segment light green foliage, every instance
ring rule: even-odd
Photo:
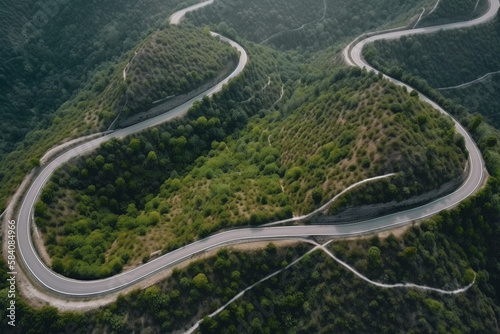
[[[379,248],[375,246],[372,246],[368,251],[368,265],[373,269],[378,269],[380,268],[382,263],[380,253],[381,255],[381,252]]]
[[[424,302],[425,306],[432,312],[436,312],[441,310],[443,309],[443,305],[439,302],[435,300],[428,298],[429,299],[425,299]]]
[[[476,278],[476,275],[473,269],[470,268],[466,270],[464,277],[464,282],[468,284],[469,284],[473,283],[475,278]]]
[[[199,289],[206,289],[208,286],[208,280],[205,274],[201,273],[198,274],[198,275],[193,278],[193,284]]]
[[[148,135],[129,139],[125,143],[111,142],[94,158],[86,158],[84,165],[94,177],[78,181],[85,194],[76,189],[63,203],[75,196],[77,214],[93,218],[94,222],[85,229],[65,229],[56,245],[50,246],[50,255],[65,257],[64,264],[69,267],[73,253],[64,253],[64,239],[72,234],[87,235],[96,228],[102,230],[105,242],[92,249],[97,256],[100,251],[118,255],[129,250],[131,263],[138,263],[147,254],[160,250],[165,252],[228,227],[246,225],[258,225],[311,212],[353,183],[377,175],[390,172],[402,172],[394,182],[377,183],[379,187],[357,192],[363,196],[339,201],[339,206],[358,201],[371,203],[403,198],[431,189],[461,173],[465,156],[454,140],[454,132],[451,122],[399,89],[379,79],[376,75],[363,73],[358,70],[341,70],[329,77],[320,78],[317,87],[324,87],[316,98],[310,94],[314,87],[299,85],[294,96],[279,110],[251,119],[245,127],[231,136],[210,143],[211,150],[195,159],[186,152],[198,152],[208,141],[192,141],[194,128],[199,139],[221,126],[210,117],[193,116],[193,120],[170,130],[168,134],[152,131]],[[98,256],[87,265],[110,265],[109,258]],[[58,208],[63,204],[51,203],[51,217],[58,217]],[[404,110],[396,113],[389,107],[395,103],[402,105]],[[80,220],[70,216],[65,219],[66,226],[74,226],[71,222]],[[186,171],[178,166],[195,160]],[[110,211],[114,213],[108,225],[105,219]],[[57,222],[47,229],[55,234]],[[357,103],[348,103],[354,95]],[[42,216],[38,221],[41,226],[45,222]],[[79,167],[67,173],[78,173]],[[61,182],[69,176],[59,176]],[[378,268],[378,261],[370,264]]]

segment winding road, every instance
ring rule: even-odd
[[[476,191],[482,183],[485,177],[483,160],[477,147],[465,130],[457,123],[457,130],[466,138],[466,145],[469,152],[470,172],[466,181],[457,191],[431,203],[417,208],[353,224],[339,225],[245,228],[219,233],[171,252],[134,269],[106,279],[90,281],[83,281],[66,278],[55,273],[42,262],[34,248],[31,237],[33,209],[42,189],[56,168],[73,158],[95,149],[102,143],[112,138],[122,138],[167,121],[185,114],[194,101],[201,99],[205,95],[209,96],[221,89],[223,84],[241,72],[247,62],[247,55],[240,45],[221,36],[220,38],[230,43],[240,51],[240,59],[237,69],[221,83],[171,111],[165,114],[123,129],[112,132],[102,137],[83,144],[59,156],[46,166],[33,182],[23,200],[17,222],[17,237],[18,253],[25,267],[37,282],[51,292],[66,298],[81,298],[96,297],[119,291],[163,270],[210,249],[226,245],[257,240],[301,239],[313,236],[342,237],[359,235],[371,232],[388,229],[430,216],[456,205]],[[495,16],[499,6],[499,0],[491,0],[490,10],[479,19],[471,21],[442,26],[394,32],[370,37],[350,46],[346,59],[351,65],[373,69],[361,59],[361,51],[364,44],[383,38],[396,38],[406,35],[435,32],[444,29],[452,29],[466,27],[486,22]],[[180,22],[185,13],[208,3],[203,3],[183,10],[183,15],[174,14],[171,22]],[[429,101],[437,109],[444,111],[433,102]],[[428,100],[421,95],[421,99]]]

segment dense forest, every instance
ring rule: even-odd
[[[465,106],[470,112],[481,114],[487,119],[489,123],[500,129],[500,97],[498,93],[500,90],[500,72],[486,77],[479,81],[463,87],[443,90],[438,90],[441,94],[461,105]]]
[[[436,34],[404,37],[397,41],[378,41],[364,51],[366,58],[374,67],[384,69],[393,76],[404,80],[405,75],[411,75],[423,79],[434,89],[453,87],[476,80],[489,73],[500,71],[500,60],[497,56],[500,51],[500,20],[498,16],[493,22],[476,27],[460,30],[443,31]],[[444,96],[466,107],[470,112],[483,114],[493,125],[500,126],[498,114],[498,107],[500,103],[500,96],[495,89],[499,86],[500,75],[493,75],[467,87],[437,90]]]
[[[472,19],[481,15],[486,9],[488,5],[488,0],[440,0],[436,2],[436,7],[426,11],[418,24],[418,27],[422,27],[461,21]]]
[[[172,276],[154,286],[119,297],[116,302],[99,310],[82,314],[70,312],[61,313],[48,305],[36,311],[18,299],[19,333],[58,333],[75,329],[85,332],[120,333],[173,333],[189,327],[230,300],[240,291],[272,273],[278,273],[261,283],[228,306],[213,319],[206,317],[200,325],[200,333],[288,333],[292,332],[315,333],[334,330],[342,333],[381,332],[432,333],[438,332],[500,333],[498,321],[500,315],[499,300],[500,271],[497,255],[500,230],[497,222],[500,217],[500,184],[496,178],[491,178],[487,186],[478,194],[462,203],[458,208],[440,214],[431,220],[411,226],[401,236],[375,237],[355,240],[335,241],[328,246],[331,252],[373,280],[390,284],[406,282],[448,290],[464,287],[475,278],[475,284],[466,292],[455,295],[448,295],[411,288],[387,289],[376,287],[360,279],[318,249],[287,268],[312,247],[300,244],[297,248],[282,248],[269,244],[264,250],[245,252],[229,249],[220,249],[214,257],[192,263],[185,269],[175,270]],[[4,315],[1,326],[9,333]],[[2,266],[0,272],[4,277],[7,269]]]
[[[132,55],[129,51],[158,28],[167,26],[167,19],[181,3],[183,7],[186,3],[179,0],[161,0],[87,2],[58,0],[46,3],[29,0],[16,1],[6,0],[0,10],[0,39],[2,47],[0,51],[0,134],[0,211],[4,210],[7,199],[21,182],[24,175],[37,165],[36,161],[51,147],[69,137],[77,137],[92,131],[96,131],[95,124],[80,126],[82,122],[81,110],[77,108],[60,108],[67,100],[74,99],[78,102],[91,99],[95,96],[80,93],[83,88],[89,88],[89,81],[97,79],[98,75],[108,77],[122,72],[123,68],[115,68],[120,62],[128,60]]]
[[[408,19],[412,16],[418,15],[418,7],[424,4],[429,7],[431,2],[418,0],[405,1],[383,0],[367,3],[362,0],[345,0],[339,1],[323,0],[305,1],[295,0],[289,1],[283,0],[273,1],[259,0],[255,1],[233,0],[220,0],[200,11],[187,14],[188,19],[197,25],[208,25],[213,29],[229,36],[236,34],[241,37],[256,43],[266,44],[282,50],[296,50],[300,52],[318,51],[333,46],[338,46],[349,41],[366,31],[378,30],[383,27],[387,27]]]
[[[260,47],[239,39],[251,58],[246,70],[214,97],[197,102],[186,117],[120,141],[109,141],[92,154],[60,169],[44,190],[36,207],[36,219],[44,235],[54,270],[68,276],[86,278],[105,277],[151,259],[151,251],[165,252],[222,228],[245,224],[256,224],[313,210],[347,185],[367,176],[398,171],[397,177],[376,184],[358,200],[369,203],[405,198],[425,191],[456,176],[462,169],[466,153],[461,139],[454,134],[451,121],[425,106],[416,97],[374,75],[358,69],[339,68],[337,51],[360,32],[406,24],[420,14],[422,5],[430,12],[436,1],[341,2],[342,7],[333,7],[330,1],[312,1],[306,9],[301,1],[258,1],[235,3],[221,0],[187,17],[199,27],[180,29],[203,39],[205,25],[228,35],[266,45]],[[301,244],[247,251],[220,249],[216,255],[173,271],[172,276],[146,289],[119,296],[115,303],[87,313],[63,312],[49,306],[34,308],[17,295],[17,328],[8,327],[5,307],[0,310],[0,333],[181,333],[201,319],[199,333],[316,333],[320,332],[365,333],[500,333],[500,266],[498,259],[500,228],[500,132],[466,103],[470,99],[479,106],[480,95],[468,97],[462,92],[453,99],[421,73],[429,73],[451,86],[477,78],[494,63],[498,20],[492,24],[455,33],[476,45],[446,52],[460,69],[469,67],[469,72],[454,72],[447,61],[432,74],[430,52],[452,44],[459,37],[419,36],[400,40],[418,50],[419,72],[412,73],[403,65],[412,57],[397,42],[368,49],[366,56],[392,75],[411,83],[453,113],[469,129],[485,157],[490,177],[484,189],[455,208],[389,236],[331,242],[327,249],[370,279],[386,283],[413,283],[449,290],[475,282],[467,292],[451,296],[412,288],[383,289],[359,279],[320,249],[305,255],[313,246]],[[56,7],[20,1],[0,9],[7,25],[2,25],[2,45],[17,45],[1,50],[0,72],[1,98],[2,127],[26,121],[18,135],[3,131],[7,143],[0,156],[13,149],[0,166],[0,206],[29,169],[36,167],[43,152],[63,138],[91,133],[111,120],[112,112],[102,112],[78,129],[79,118],[107,84],[123,82],[123,69],[131,82],[135,73],[127,72],[138,52],[157,49],[155,39],[163,33],[174,39],[164,20],[180,2],[148,0],[133,2],[71,3],[61,0]],[[473,17],[483,9],[485,1],[442,0],[431,17],[420,24],[459,19],[477,4]],[[207,316],[243,290],[275,272],[211,319]],[[7,267],[0,259],[0,304],[7,302]],[[139,74],[128,97],[140,96],[150,79]],[[495,98],[496,76],[480,82]],[[35,28],[27,39],[17,33],[25,21]],[[155,100],[147,98],[135,105],[140,109]],[[135,66],[155,63],[150,56]],[[385,63],[399,53],[408,57]],[[470,86],[471,93],[482,93],[477,86]],[[479,62],[465,56],[479,56],[485,59]],[[169,93],[159,84],[157,94]],[[491,35],[489,43],[476,37]],[[32,128],[22,144],[14,147]]]
[[[0,95],[0,112],[2,116],[0,150],[0,212],[4,209],[8,198],[30,170],[38,165],[38,161],[48,149],[66,140],[106,129],[120,111],[144,110],[156,100],[189,91],[226,70],[227,61],[235,51],[205,35],[198,29],[168,27],[167,19],[179,2],[149,0],[137,2],[109,1],[97,4],[72,2],[55,7],[50,14],[44,6],[35,14],[16,10],[23,2],[15,6],[2,8],[0,15],[10,20],[10,10],[15,12],[14,17],[34,17],[43,17],[48,20],[25,37],[12,26],[10,30],[2,25],[6,47],[0,51],[0,84],[2,88]],[[164,82],[175,82],[183,85],[165,90]],[[132,70],[128,83],[123,81],[123,69]],[[142,60],[141,66],[133,62],[135,51],[139,52],[138,59]],[[190,52],[188,48],[199,48],[200,53]],[[176,50],[163,44],[176,43]],[[170,57],[164,56],[167,50],[174,51]],[[154,50],[156,57],[147,56]],[[149,91],[145,88],[151,85],[155,88]],[[137,85],[143,79],[140,91]],[[153,43],[158,38],[161,45]],[[126,106],[127,97],[132,101]],[[34,28],[29,21],[25,25]],[[154,32],[159,28],[165,28],[160,32]],[[8,41],[17,41],[14,46]],[[149,73],[145,78],[140,73]]]
[[[126,105],[124,114],[134,113],[150,109],[154,102],[170,97],[187,93],[194,90],[204,83],[215,78],[229,66],[229,71],[233,70],[237,63],[238,57],[237,51],[226,43],[218,42],[217,38],[209,36],[209,30],[201,31],[196,28],[179,28],[174,26],[152,34],[139,49],[135,51],[133,57],[124,70],[124,80],[127,84],[127,90],[125,95]]]
[[[498,193],[500,189],[498,179],[491,179],[487,187],[475,197],[462,203],[457,209],[442,213],[436,217],[419,225],[415,224],[399,239],[393,235],[381,240],[377,237],[362,240],[332,242],[329,247],[333,253],[373,280],[389,284],[409,282],[449,290],[460,288],[472,282],[476,274],[476,283],[466,292],[455,295],[447,295],[410,288],[385,289],[373,286],[361,280],[322,252],[318,251],[289,269],[288,279],[271,279],[246,294],[213,319],[206,317],[200,327],[202,333],[233,333],[236,328],[241,333],[310,333],[327,332],[358,333],[362,332],[417,333],[453,332],[460,333],[499,333],[499,294],[500,274],[497,257],[499,229],[498,222],[500,210]]]
[[[30,130],[46,128],[52,121],[54,112],[80,89],[96,70],[103,70],[106,62],[115,61],[142,39],[146,37],[150,28],[160,26],[180,1],[109,1],[97,3],[60,1],[43,4],[28,0],[22,1],[9,1],[1,7],[2,22],[11,24],[2,24],[2,49],[0,53],[0,77],[2,88],[1,99],[2,113],[2,145],[0,153],[0,160],[19,143]]]
[[[214,141],[222,141],[230,134],[246,125],[248,118],[260,110],[271,107],[279,97],[279,86],[264,90],[252,100],[252,91],[258,91],[268,79],[266,75],[275,69],[276,61],[272,52],[262,53],[262,48],[248,48],[248,54],[261,53],[261,57],[248,65],[248,69],[228,87],[211,99],[205,98],[194,106],[187,116],[132,137],[126,138],[124,142],[113,140],[106,143],[93,155],[82,160],[80,165],[72,167],[63,173],[57,172],[44,191],[35,209],[43,231],[52,230],[46,235],[49,252],[58,258],[72,259],[75,255],[67,256],[68,247],[77,254],[91,246],[93,252],[85,252],[86,259],[76,256],[77,261],[65,262],[63,268],[57,260],[53,263],[55,269],[69,276],[87,278],[109,276],[127,262],[129,249],[123,254],[117,254],[107,259],[106,266],[100,267],[103,262],[102,257],[116,238],[126,241],[127,246],[136,243],[126,235],[142,235],[159,221],[150,218],[160,213],[164,214],[169,208],[151,207],[157,213],[141,215],[148,220],[137,225],[140,210],[144,210],[145,204],[155,197],[166,178],[185,172],[201,154],[206,154]],[[58,234],[71,236],[64,245],[55,245]],[[89,225],[86,219],[75,219],[83,215],[90,216],[97,225]],[[74,196],[68,195],[67,189],[78,189],[82,192]],[[52,206],[53,220],[47,209],[48,205]],[[120,218],[116,213],[131,213]],[[86,238],[87,232],[92,232],[92,238]],[[181,240],[183,245],[190,240]],[[111,270],[111,264],[117,269]]]

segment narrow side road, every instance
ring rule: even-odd
[[[321,245],[315,242],[304,240],[315,245],[316,246],[295,260],[284,268],[277,271],[256,282],[240,292],[226,303],[215,311],[208,315],[208,317],[212,318],[217,315],[225,309],[231,304],[259,284],[262,283],[288,269],[293,266],[307,256],[317,250],[320,249],[338,263],[343,266],[348,270],[352,272],[360,279],[368,283],[378,287],[387,289],[400,288],[410,288],[427,291],[436,292],[442,294],[453,295],[463,293],[470,289],[475,283],[476,279],[476,275],[474,272],[474,281],[465,287],[453,290],[447,290],[409,283],[387,284],[382,283],[371,280],[357,271],[356,269],[334,256],[326,247],[331,241]],[[194,324],[189,330],[185,331],[185,334],[190,334],[195,332],[198,328],[203,319],[201,319]]]

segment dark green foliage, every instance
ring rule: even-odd
[[[201,10],[188,14],[188,19],[198,25],[209,25],[214,29],[230,36],[234,34],[254,42],[271,45],[279,49],[305,51],[317,51],[337,44],[359,35],[363,32],[375,30],[394,21],[399,16],[408,16],[421,1],[416,0],[408,1],[398,1],[384,0],[369,3],[363,0],[337,1],[337,2],[317,0],[310,1],[292,0],[267,1],[263,0],[250,1],[238,0],[222,0]]]
[[[216,38],[212,37],[196,28],[172,26],[151,35],[136,52],[126,67],[127,99],[125,113],[134,113],[147,110],[153,106],[153,102],[169,97],[188,93],[207,81],[215,79],[224,70],[232,71],[236,65],[238,60],[237,51],[228,44],[218,42]]]
[[[427,11],[417,27],[443,24],[453,22],[468,20],[480,16],[485,10],[488,4],[488,0],[441,0],[433,12],[429,14],[430,10]]]
[[[495,199],[500,188],[499,180],[491,179],[486,188],[473,198],[464,202],[455,210],[444,212],[419,226],[413,226],[399,239],[391,235],[383,241],[378,239],[334,242],[330,247],[338,256],[372,279],[386,283],[408,282],[450,290],[462,287],[470,283],[477,272],[476,283],[468,292],[455,295],[446,295],[405,288],[391,289],[382,289],[362,281],[321,252],[317,251],[291,268],[278,279],[271,279],[257,286],[227,308],[228,314],[221,314],[209,322],[213,326],[218,326],[218,333],[231,333],[235,327],[241,332],[285,333],[354,332],[381,333],[385,332],[430,333],[443,331],[481,333],[485,332],[500,333],[500,329],[497,323],[500,279],[497,255],[500,230],[497,223],[500,212],[500,203]]]
[[[497,56],[500,52],[500,21],[497,17],[493,22],[483,25],[462,30],[443,31],[435,34],[406,37],[402,37],[399,41],[377,41],[374,46],[368,46],[364,52],[367,60],[376,67],[385,71],[394,77],[408,82],[415,87],[427,93],[436,101],[442,98],[429,88],[429,84],[433,89],[457,86],[481,78],[484,74],[500,71],[500,60]],[[472,113],[480,113],[486,116],[493,126],[500,126],[498,111],[500,105],[499,82],[500,74],[493,75],[467,87],[439,90],[442,95],[465,107]]]
[[[399,239],[391,235],[387,238],[333,243],[330,247],[332,251],[374,279],[388,283],[409,282],[447,289],[453,289],[468,284],[473,276],[470,267],[477,273],[476,284],[466,293],[449,296],[412,289],[380,289],[364,282],[319,251],[307,257],[285,272],[257,286],[213,319],[204,318],[201,332],[227,333],[234,329],[286,333],[299,330],[305,333],[315,333],[323,331],[362,332],[386,332],[431,333],[440,330],[481,333],[500,333],[497,323],[500,277],[497,254],[500,231],[497,224],[500,212],[500,182],[492,178],[485,189],[450,212],[446,211],[419,226],[413,226]],[[277,249],[269,245],[265,250],[250,255],[226,250],[219,251],[216,257],[191,264],[186,270],[174,270],[172,277],[159,285],[118,298],[116,303],[94,315],[57,314],[48,309],[36,311],[23,305],[21,318],[29,314],[37,314],[41,323],[32,329],[32,333],[57,333],[63,325],[77,324],[84,329],[113,328],[126,331],[152,329],[169,332],[193,321],[193,316],[200,305],[205,315],[253,282],[282,266],[282,261],[291,262],[296,256],[293,251]],[[202,276],[203,286],[210,287],[211,292],[201,295],[193,280]],[[377,273],[367,269],[370,264],[378,268]]]
[[[499,19],[495,19],[492,23],[459,31],[455,30],[445,31],[430,35],[422,35],[403,37],[397,41],[375,41],[376,55],[369,59],[372,64],[386,68],[399,67],[426,80],[434,88],[453,86],[474,80],[489,72],[499,71],[500,67],[500,60],[493,55],[498,54],[500,46]],[[480,39],[476,36],[485,36]]]
[[[0,160],[20,142],[28,132],[36,128],[40,130],[50,125],[53,120],[53,112],[79,90],[96,70],[101,70],[106,62],[115,61],[125,52],[131,49],[142,38],[146,37],[150,28],[160,26],[180,1],[173,0],[140,2],[130,1],[111,1],[95,3],[84,2],[58,1],[37,6],[33,0],[13,1],[9,0],[2,4],[0,16],[3,23],[1,28],[0,73],[2,119],[1,128],[3,135],[0,145]]]
[[[120,79],[124,67],[133,54],[132,50],[137,44],[159,28],[165,27],[167,19],[181,0],[116,1],[97,2],[61,1],[38,2],[33,0],[4,1],[0,10],[0,46],[0,113],[1,117],[0,128],[2,135],[0,142],[0,211],[4,210],[8,197],[12,195],[26,173],[36,166],[36,161],[50,148],[66,139],[78,137],[108,127],[115,116],[107,105],[97,105],[97,98],[111,81]],[[85,112],[90,110],[95,114],[84,120]],[[124,94],[127,87],[122,86],[120,92]]]
[[[477,280],[481,288],[495,301],[500,300],[500,291],[494,288],[499,286],[500,279],[496,257],[492,256],[498,247],[498,239],[499,227],[496,223],[500,215],[500,204],[498,194],[500,183],[497,178],[490,178],[486,187],[475,196],[461,203],[457,209],[451,211],[444,211],[435,217],[419,225],[412,226],[405,234],[401,241],[392,236],[381,242],[368,241],[348,242],[343,242],[332,247],[335,253],[348,262],[355,265],[359,270],[372,279],[389,283],[404,282],[409,282],[434,286],[463,286],[471,282],[471,273],[465,269],[471,267],[478,275]],[[374,272],[369,266],[378,258],[384,271]],[[366,249],[372,245],[367,252],[368,264],[355,249],[360,246]],[[489,280],[484,281],[484,270],[490,271]],[[425,266],[428,270],[428,273],[417,270]],[[375,250],[375,244],[379,249],[381,253]],[[390,271],[391,275],[387,276]]]
[[[499,112],[500,108],[500,94],[497,93],[500,91],[500,73],[490,76],[481,81],[466,87],[448,90],[440,90],[441,94],[446,97],[467,108],[470,112],[484,115],[490,125],[491,124],[500,130],[500,116]]]
[[[115,303],[99,310],[78,314],[70,312],[58,312],[56,308],[45,306],[40,309],[35,309],[25,304],[21,299],[17,299],[16,323],[20,333],[35,334],[57,334],[76,329],[83,333],[98,331],[119,333],[144,332],[150,331],[168,333],[188,327],[197,320],[198,310],[203,314],[209,314],[217,307],[225,303],[244,288],[281,268],[281,264],[285,259],[293,261],[311,248],[309,244],[300,244],[293,247],[284,247],[275,251],[261,250],[246,252],[229,249],[220,249],[216,256],[192,263],[185,270],[174,269],[172,276],[156,285],[143,290],[136,290],[126,295],[120,295]],[[212,332],[218,327],[216,322],[207,318],[202,325],[203,329]],[[6,323],[4,313],[0,310],[2,317],[0,328],[1,333],[11,333],[11,328]],[[0,270],[0,278],[7,271],[3,266]]]
[[[437,91],[431,87],[442,86],[453,86],[479,78],[487,72],[498,71],[500,63],[496,55],[500,52],[498,48],[500,44],[500,21],[497,17],[493,22],[484,25],[461,31],[443,31],[431,36],[416,36],[403,38],[399,41],[377,43],[377,49],[370,45],[365,51],[371,53],[372,57],[368,60],[375,66],[380,68],[384,71],[389,71],[390,66],[399,66],[406,69],[401,79],[423,92],[432,99],[437,102],[462,122],[472,133],[484,156],[489,173],[496,176],[500,176],[500,148],[493,138],[500,138],[500,133],[485,122],[480,114],[471,115],[468,110],[457,103],[462,103],[476,113],[484,113],[486,119],[498,128],[498,115],[499,94],[494,90],[497,84],[497,74],[487,78],[480,82],[464,88]],[[487,36],[487,38],[478,38],[478,36]],[[461,48],[455,49],[458,43]],[[458,141],[458,145],[464,145]]]
[[[163,199],[175,197],[187,184],[197,191],[200,180],[206,181],[211,198],[192,198],[182,213],[200,219],[166,221],[176,241],[165,245],[164,252],[191,241],[197,234],[202,237],[231,224],[262,223],[275,218],[292,216],[291,197],[304,213],[328,199],[339,189],[321,186],[325,180],[351,174],[348,184],[368,175],[391,171],[406,172],[386,182],[381,182],[364,192],[362,200],[370,203],[408,196],[431,188],[453,176],[462,168],[463,142],[451,132],[450,122],[423,108],[413,93],[410,101],[406,93],[358,69],[324,73],[300,64],[314,51],[388,23],[405,11],[410,17],[417,1],[400,3],[386,0],[368,4],[349,0],[341,7],[328,4],[323,17],[321,1],[259,1],[219,2],[190,16],[193,22],[208,23],[231,36],[240,35],[258,42],[271,37],[266,43],[282,49],[310,50],[303,54],[291,53],[286,58],[261,48],[247,46],[250,56],[249,69],[212,100],[197,103],[187,118],[124,140],[106,143],[96,153],[57,173],[36,205],[36,218],[53,260],[53,270],[75,277],[92,278],[113,275],[127,266],[150,260],[152,239],[166,217],[179,215],[178,207]],[[200,328],[201,332],[305,333],[332,332],[394,333],[451,332],[498,333],[500,276],[498,260],[500,188],[496,179],[492,179],[484,191],[453,210],[409,230],[404,237],[334,244],[332,250],[372,278],[386,282],[414,282],[450,289],[470,283],[477,271],[477,283],[469,292],[454,297],[411,290],[382,290],[362,282],[318,251],[279,276],[274,277],[212,319],[205,317]],[[61,117],[45,117],[86,83],[91,74],[100,69],[66,114],[74,114],[93,106],[91,101],[113,78],[119,82],[123,65],[134,56],[130,53],[114,66],[100,65],[132,48],[150,26],[153,32],[167,16],[154,0],[143,2],[72,3],[62,18],[52,20],[23,51],[21,58],[8,56],[9,48],[1,49],[0,83],[17,76],[0,101],[9,103],[5,126],[17,120],[12,115],[32,122],[15,134],[7,133],[7,143],[18,141],[37,121],[41,129],[53,125],[65,139],[73,129]],[[305,250],[281,249],[269,245],[266,250],[248,254],[221,249],[215,257],[191,264],[186,270],[174,270],[171,278],[147,289],[122,296],[112,305],[91,315],[61,314],[51,307],[34,310],[19,299],[17,314],[21,333],[59,333],[76,329],[85,332],[166,332],[182,329],[212,311],[252,283],[291,262]],[[497,135],[481,117],[465,115],[465,110],[438,96],[424,80],[408,76],[396,62],[386,68],[392,75],[412,81],[461,115],[481,145],[491,174],[500,176],[500,152]],[[256,186],[261,191],[252,200],[260,209],[235,222],[228,207],[234,194],[242,195],[241,176],[221,182],[231,171],[249,178],[262,177]],[[12,189],[21,179],[9,176],[9,169],[24,172],[39,165],[38,157],[54,140],[32,154],[18,147],[0,173],[2,187]],[[329,127],[336,140],[331,140],[322,132],[324,143],[307,134],[334,119],[333,115],[349,125],[345,128]],[[39,7],[20,1],[1,8],[2,20],[10,8],[24,17],[32,17]],[[455,4],[446,13],[460,16],[473,0],[441,1]],[[19,31],[21,21],[14,14],[7,24],[2,24],[0,38],[12,37],[6,27]],[[463,59],[457,59],[462,76],[483,69],[484,65],[464,66]],[[121,85],[118,91],[132,100],[141,92]],[[45,139],[43,131],[28,136],[25,145]],[[6,267],[0,267],[0,297],[4,294]],[[286,122],[302,125],[278,138]],[[369,132],[371,113],[379,120],[380,130]],[[286,84],[284,100],[275,106],[281,81]],[[102,109],[97,119],[109,121],[114,112]],[[284,145],[295,134],[305,146]],[[239,169],[241,161],[251,161],[254,168]],[[10,332],[2,312],[1,332]],[[377,59],[378,51],[372,48],[366,58]],[[395,152],[391,159],[375,161],[377,156],[388,157],[387,152]],[[362,142],[379,143],[372,152]],[[495,84],[487,84],[491,96],[495,96]],[[95,118],[82,126],[90,132]],[[263,89],[268,77],[272,77],[271,87]],[[217,224],[206,223],[209,217],[217,217]],[[333,176],[326,173],[324,166],[332,167]],[[27,92],[27,82],[37,88]],[[89,29],[77,28],[91,21]],[[219,13],[227,23],[220,24]],[[69,33],[73,38],[59,39]],[[282,15],[274,15],[276,6]],[[269,207],[279,214],[270,214]]]

